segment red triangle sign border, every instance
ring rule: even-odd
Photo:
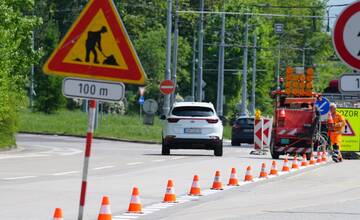
[[[145,83],[146,76],[136,53],[114,4],[112,0],[91,0],[86,6],[63,39],[57,48],[50,57],[44,66],[44,72],[48,74],[86,78],[100,79],[105,80],[122,82],[141,85]],[[107,67],[69,63],[63,62],[65,58],[96,15],[100,10],[102,10],[114,36],[116,39],[118,48],[121,52],[128,67],[128,69],[120,69],[112,68],[111,66]]]

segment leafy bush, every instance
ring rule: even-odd
[[[36,19],[28,16],[24,16],[24,14],[31,14],[26,11],[31,9],[31,1],[26,0],[12,1],[0,1],[0,24],[0,80],[0,147],[15,145],[15,136],[17,121],[17,110],[24,105],[24,90],[26,79],[26,75],[29,71],[30,64],[34,61],[37,54],[31,50],[31,30],[37,23]]]

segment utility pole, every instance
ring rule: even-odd
[[[202,85],[203,79],[203,44],[204,32],[203,28],[204,18],[204,12],[203,14],[204,8],[204,0],[200,0],[200,17],[198,39],[199,43],[198,48],[198,68],[197,87],[197,101],[200,102],[203,100],[203,83]]]
[[[217,112],[219,116],[223,116],[223,107],[224,99],[223,101],[224,93],[224,64],[225,36],[225,14],[224,12],[221,16],[222,21],[221,36],[221,40],[219,50],[218,79],[218,83],[217,102]],[[224,2],[223,4],[223,12],[224,10]]]
[[[175,91],[172,93],[171,98],[171,106],[176,100],[176,96],[177,86],[177,64],[178,48],[178,44],[179,30],[178,26],[179,18],[178,12],[179,6],[179,0],[176,0],[176,5],[175,18],[174,37],[174,43],[173,58],[173,62],[172,79],[173,83],[174,81],[175,87]]]
[[[166,60],[165,80],[170,80],[171,78],[171,41],[172,21],[172,0],[168,0],[167,3],[168,8],[167,11],[167,25],[166,29],[167,33],[167,41]],[[170,95],[165,95],[164,99],[163,114],[166,115],[167,115],[170,110]]]
[[[192,80],[191,95],[193,100],[195,100],[195,84],[196,80],[195,82],[196,74],[196,62],[197,64],[196,59],[196,35],[194,32],[193,47],[193,51],[192,68]]]
[[[302,52],[302,64],[305,72],[305,63],[306,49],[304,45],[304,48],[302,50],[303,54]]]
[[[278,56],[276,72],[276,89],[278,89],[280,85],[280,69],[281,51],[281,37],[284,31],[284,25],[281,23],[276,23],[274,29],[275,29],[275,33],[277,34],[279,38],[278,39]]]
[[[251,106],[251,107],[250,111],[252,116],[255,116],[256,104],[255,106],[256,96],[256,82],[257,64],[257,35],[255,31],[254,36],[253,45],[254,43],[253,50],[253,61],[252,86]]]
[[[29,89],[29,99],[30,97],[29,105],[31,112],[33,109],[33,101],[35,92],[34,91],[34,64],[32,64],[31,67],[31,73],[30,80],[31,78]],[[32,49],[34,52],[35,48],[35,31],[32,31]]]
[[[242,99],[240,115],[243,116],[247,116],[246,110],[247,92],[247,72],[248,54],[248,33],[249,29],[248,18],[248,13],[246,16],[245,32],[244,37],[244,45],[243,70],[242,89]]]

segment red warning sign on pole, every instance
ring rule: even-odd
[[[349,67],[353,69],[360,70],[360,2],[358,1],[345,8],[342,12],[338,17],[333,31],[333,43],[337,53],[344,63],[346,63]]]
[[[160,90],[163,94],[167,95],[173,93],[175,90],[175,83],[174,85],[173,81],[169,80],[165,80],[161,82],[160,86]]]

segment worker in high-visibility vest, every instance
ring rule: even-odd
[[[330,112],[328,120],[329,134],[330,139],[332,147],[333,147],[333,152],[332,159],[336,162],[341,162],[342,160],[341,148],[342,136],[346,123],[344,116],[342,115],[338,112],[336,110],[337,107],[335,103],[331,103],[330,108]]]

